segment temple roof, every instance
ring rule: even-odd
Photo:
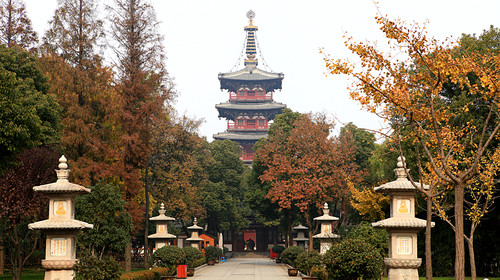
[[[253,141],[255,142],[262,138],[267,138],[267,131],[243,132],[244,131],[240,132],[238,131],[236,132],[223,132],[213,135],[213,138],[217,140],[223,140],[227,139],[239,142],[240,141]]]

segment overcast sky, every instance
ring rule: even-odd
[[[221,91],[217,75],[232,70],[242,51],[245,34],[243,28],[249,23],[246,14],[251,8],[255,13],[254,25],[258,26],[257,38],[265,61],[272,71],[284,73],[283,89],[274,94],[275,100],[283,103],[293,110],[301,112],[324,112],[337,118],[343,123],[352,122],[361,128],[378,129],[384,126],[376,116],[361,111],[359,104],[350,100],[346,87],[350,84],[344,76],[325,76],[324,62],[318,50],[322,47],[334,57],[341,58],[350,56],[343,43],[343,33],[347,32],[359,41],[372,41],[383,40],[374,19],[378,12],[372,0],[322,0],[301,1],[283,0],[225,0],[152,0],[161,24],[161,31],[165,38],[164,44],[167,54],[167,70],[174,79],[179,96],[174,106],[180,114],[205,120],[199,132],[211,142],[213,134],[226,130],[226,121],[219,118],[214,105],[228,100],[228,93]],[[400,18],[410,22],[422,23],[428,20],[427,28],[430,34],[439,39],[448,37],[459,38],[462,33],[479,34],[491,25],[500,26],[500,1],[430,0],[409,1],[399,0],[378,0],[380,12],[390,18]],[[41,38],[57,5],[57,0],[25,0],[28,14]],[[106,0],[101,6],[112,1]]]

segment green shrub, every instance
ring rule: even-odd
[[[363,221],[358,225],[350,227],[347,234],[347,238],[352,239],[356,238],[357,239],[361,239],[368,243],[369,243],[375,247],[383,257],[388,257],[388,249],[389,239],[387,231],[385,229],[381,229],[373,228],[369,222]]]
[[[74,266],[77,280],[111,280],[120,279],[119,264],[111,257],[106,256],[100,259],[94,256],[88,255],[80,258],[78,262]]]
[[[282,254],[282,258],[283,262],[284,262],[292,266],[292,267],[296,267],[296,262],[297,256],[303,252],[305,251],[301,247],[295,246],[290,246],[284,250]]]
[[[227,254],[229,251],[230,250],[226,247],[223,247],[223,252],[224,256],[227,256]]]
[[[220,249],[213,246],[207,246],[205,249],[205,256],[207,260],[215,260],[219,258],[220,254]]]
[[[310,250],[312,251],[304,251],[298,255],[295,261],[296,265],[296,269],[297,267],[302,273],[306,273],[307,275],[311,275],[311,269],[315,266],[321,266],[322,264],[322,258],[318,252],[314,250]]]
[[[182,264],[186,264],[186,256],[183,250],[176,246],[168,245],[170,246],[165,246],[157,250],[153,253],[152,260],[155,266],[168,268],[173,273],[169,275],[175,275],[176,266]]]
[[[338,279],[353,280],[361,278],[364,279],[379,279],[383,266],[383,259],[378,250],[371,244],[361,239],[346,239],[340,243],[336,243],[324,254],[323,261],[326,267],[330,279]]]
[[[202,263],[204,262],[202,252],[198,249],[194,247],[188,246],[190,247],[186,247],[182,248],[186,256],[186,263],[188,267],[189,268],[193,268],[197,267],[200,259],[201,259]]]
[[[285,247],[280,245],[276,245],[272,247],[272,251],[277,254],[277,257],[281,259],[282,253],[285,249]]]
[[[124,273],[120,277],[121,280],[160,280],[162,275],[163,276],[172,275],[175,273],[169,268],[156,267],[149,270],[140,271]]]
[[[310,275],[313,277],[317,277],[318,280],[328,280],[328,274],[326,268],[322,265],[317,265],[312,267]]]

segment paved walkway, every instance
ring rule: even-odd
[[[289,277],[287,273],[287,267],[281,264],[277,264],[268,258],[232,258],[223,263],[219,263],[212,266],[205,266],[196,270],[194,277],[190,277],[189,279],[220,280],[235,280],[233,279],[242,280],[283,280],[300,279],[300,277]]]

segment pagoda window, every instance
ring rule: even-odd
[[[266,124],[266,120],[264,119],[259,119],[258,124],[259,128],[267,128]]]
[[[247,120],[247,127],[250,128],[255,128],[256,124],[256,120]]]

